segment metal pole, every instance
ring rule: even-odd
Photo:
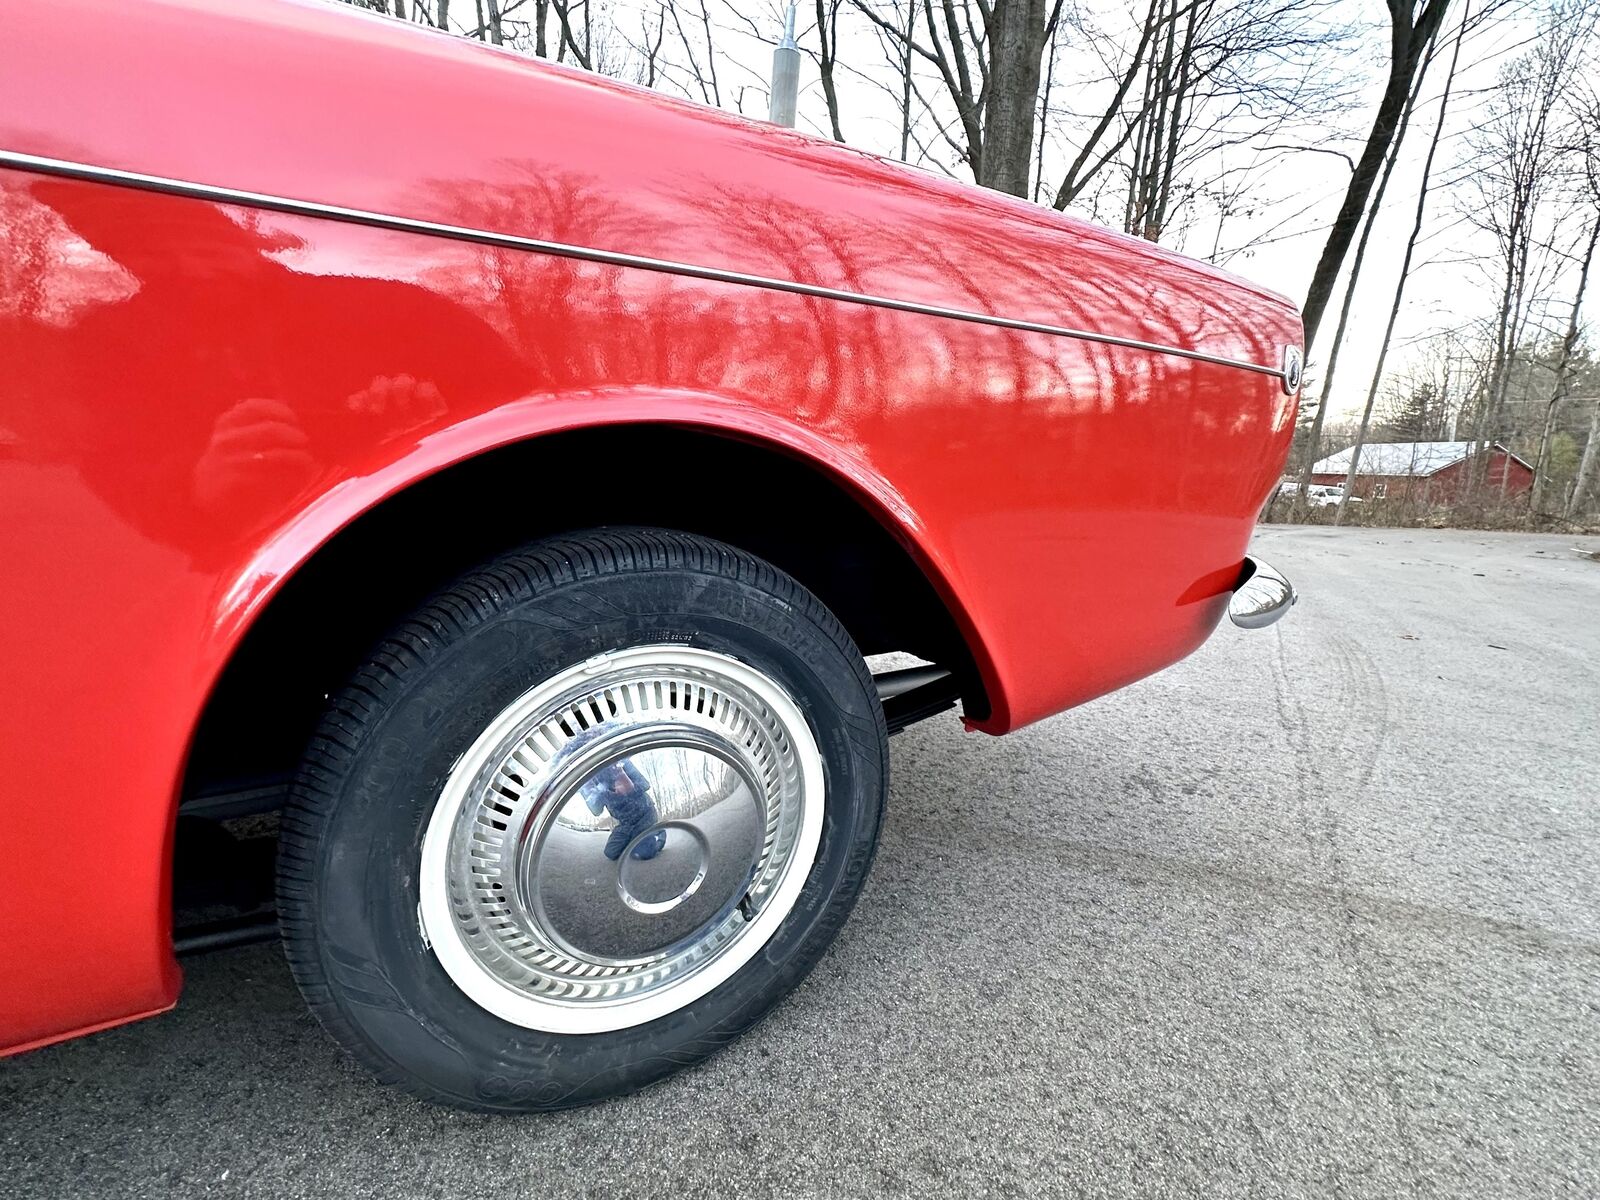
[[[796,15],[795,3],[791,0],[786,13],[784,33],[774,52],[769,110],[769,121],[792,128],[796,123],[796,117],[800,56],[794,34]]]

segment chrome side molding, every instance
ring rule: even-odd
[[[1265,563],[1252,557],[1245,557],[1239,581],[1229,602],[1228,611],[1230,619],[1236,626],[1247,629],[1258,629],[1271,625],[1285,615],[1298,599],[1295,589],[1283,575]]]
[[[1026,332],[1038,333],[1229,367],[1277,378],[1289,393],[1289,362],[1272,365],[1122,336],[706,266],[376,212],[0,149],[0,167],[84,180],[190,198],[514,249],[605,265],[637,269]]]

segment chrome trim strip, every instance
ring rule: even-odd
[[[1183,358],[1285,379],[1285,369],[1166,345],[1066,327],[708,267],[502,233],[157,176],[0,149],[0,166],[193,198],[521,250],[606,265],[651,271],[1027,332],[1039,333]]]

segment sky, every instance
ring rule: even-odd
[[[1236,192],[1233,213],[1221,224],[1197,205],[1191,225],[1164,239],[1174,246],[1301,301],[1346,186],[1350,159],[1358,156],[1383,84],[1388,48],[1387,11],[1375,0],[1266,0],[1306,6],[1310,23],[1337,36],[1302,58],[1303,88],[1322,91],[1332,110],[1326,121],[1308,115],[1325,105],[1297,106],[1268,139],[1208,159],[1211,169],[1227,168]],[[1494,23],[1475,29],[1465,42],[1435,164],[1425,224],[1387,364],[1390,374],[1404,370],[1438,331],[1469,326],[1493,313],[1498,291],[1480,259],[1492,249],[1467,218],[1470,137],[1501,67],[1525,48],[1536,27],[1537,4],[1514,0]],[[1369,248],[1341,358],[1329,419],[1336,421],[1359,414],[1379,352],[1449,62],[1442,52],[1428,76]],[[893,157],[899,152],[899,116],[893,88],[896,79],[876,30],[846,2],[837,47],[843,130],[850,144]],[[722,107],[765,118],[772,45],[782,28],[783,0],[738,4],[708,0]],[[1054,65],[1056,107],[1098,111],[1106,91],[1104,60],[1128,49],[1127,10],[1108,0],[1078,0],[1086,25],[1062,30]],[[605,26],[608,72],[642,82],[640,49],[660,13],[659,0],[593,0]],[[680,0],[683,34],[669,21],[661,53],[669,72],[661,88],[702,100],[703,90],[686,71],[685,40],[703,60],[705,31],[699,24],[699,0]],[[809,58],[802,63],[799,128],[826,136],[829,122],[816,67]],[[1058,113],[1052,120],[1043,175],[1059,174],[1083,125]],[[1317,392],[1344,288],[1341,280],[1309,363],[1310,392]],[[971,177],[930,131],[935,150],[919,164],[965,179]],[[816,53],[815,4],[801,4],[797,26],[802,51]],[[1119,193],[1113,191],[1103,214],[1120,220]],[[1093,219],[1093,204],[1078,204],[1067,211]],[[470,19],[471,5],[457,0],[453,12]],[[1444,30],[1450,37],[1461,10],[1459,1]],[[930,97],[938,90],[931,76],[922,82]]]

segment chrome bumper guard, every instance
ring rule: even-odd
[[[1285,615],[1298,599],[1293,587],[1285,577],[1267,564],[1252,557],[1245,557],[1240,577],[1228,606],[1229,617],[1236,626],[1247,629],[1258,629],[1271,625]]]

